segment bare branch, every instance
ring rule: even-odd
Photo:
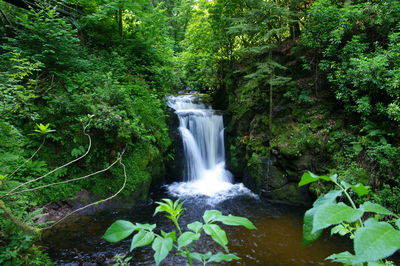
[[[125,148],[124,150],[117,161],[121,164],[123,168],[124,178],[124,182],[122,186],[116,193],[109,197],[92,203],[84,206],[73,211],[51,225],[42,229],[43,230],[51,229],[52,227],[61,222],[72,215],[78,212],[88,208],[92,206],[95,206],[110,200],[114,198],[125,188],[127,181],[126,167],[125,166],[122,162],[122,156],[125,151]]]
[[[10,174],[6,176],[8,178],[12,176],[24,166],[28,161],[32,160],[33,157],[40,151],[44,144],[46,139],[45,138],[44,136],[42,142],[36,151],[32,154],[30,158],[29,158],[19,166]]]
[[[68,180],[48,184],[30,189],[22,190],[13,193],[9,193],[4,196],[12,196],[17,195],[22,193],[35,191],[44,188],[61,184],[64,184],[76,181],[90,177],[106,171],[113,167],[117,162],[121,160],[121,156],[119,156],[113,163],[106,168],[81,177],[75,178]]]
[[[86,157],[90,150],[92,145],[92,141],[90,136],[86,131],[86,130],[90,123],[90,121],[85,125],[83,127],[83,133],[88,137],[89,145],[87,151],[81,156],[61,166],[56,168],[42,176],[39,177],[28,181],[19,185],[2,196],[0,198],[3,198],[12,195],[14,191],[18,190],[21,187],[37,181],[42,179],[59,170],[66,167],[71,164],[76,162]]]

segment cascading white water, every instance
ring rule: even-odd
[[[242,184],[232,185],[232,175],[229,171],[225,169],[225,158],[224,135],[223,119],[222,115],[216,113],[212,108],[207,106],[200,102],[199,96],[193,95],[168,96],[168,106],[174,109],[179,119],[179,131],[182,139],[184,150],[183,156],[185,161],[184,178],[186,182],[174,183],[168,187],[169,191],[174,195],[179,196],[190,196],[203,195],[213,197],[224,197],[228,195],[249,192]]]

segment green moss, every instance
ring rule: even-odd
[[[150,185],[152,181],[152,174],[154,174],[154,169],[161,171],[157,174],[161,174],[162,164],[162,159],[158,150],[155,146],[147,144],[143,142],[129,148],[123,157],[123,162],[126,168],[127,178],[126,188],[121,193],[121,197],[129,197],[132,193],[136,195],[138,200],[146,200]],[[97,179],[91,190],[94,194],[99,196],[112,194],[119,190],[124,182],[125,176],[124,178],[123,169],[121,165],[117,165],[116,167],[111,169],[109,175]]]

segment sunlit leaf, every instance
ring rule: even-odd
[[[219,244],[226,250],[227,250],[226,244],[227,246],[228,242],[228,240],[225,231],[215,224],[205,224],[203,227],[206,234],[211,236],[213,240]]]
[[[136,230],[142,229],[145,230],[152,231],[156,228],[156,224],[145,224],[137,223],[135,224]]]
[[[192,231],[196,233],[199,233],[201,230],[203,226],[204,225],[200,222],[196,221],[196,222],[191,223],[186,226]]]
[[[130,235],[136,228],[135,225],[128,221],[122,220],[118,220],[112,224],[107,230],[104,235],[103,238],[109,242],[113,242],[112,243],[120,241],[124,239]]]
[[[199,239],[201,235],[198,233],[188,232],[184,232],[178,239],[178,247],[179,249],[190,244],[195,241]]]
[[[223,215],[220,211],[216,210],[206,210],[203,215],[203,219],[205,223],[208,223],[212,221],[216,218],[223,216]]]
[[[154,258],[157,266],[158,265],[159,265],[161,261],[165,259],[167,257],[173,246],[173,240],[170,238],[168,238],[156,237],[152,245],[152,249],[155,251]]]
[[[223,223],[223,224],[235,226],[243,226],[248,229],[256,229],[256,228],[252,222],[248,219],[244,217],[235,216],[231,215],[227,215],[229,216],[220,216],[213,219],[216,221],[218,221]]]
[[[346,205],[343,203],[339,203],[337,204],[326,204],[319,207],[315,212],[313,219],[313,228],[312,233],[317,231],[328,227],[332,225],[338,224],[344,221],[349,223],[360,219],[363,214],[363,210],[355,209]]]
[[[299,183],[298,186],[303,186],[310,183],[320,180],[320,179],[328,181],[332,181],[331,177],[325,176],[318,176],[310,172],[307,172],[303,174]]]
[[[237,256],[233,254],[226,254],[219,252],[218,253],[213,255],[209,258],[207,262],[209,263],[213,262],[230,261],[235,260],[239,260],[241,259]]]
[[[371,261],[377,261],[385,258],[391,255],[399,249],[400,249],[400,231],[393,228],[389,223],[385,222],[379,222],[372,218],[370,218],[365,222],[364,227],[359,228],[355,233],[354,243],[354,247],[356,258],[354,262],[357,263],[361,263]]]
[[[368,194],[369,192],[369,186],[364,186],[363,184],[359,183],[355,185],[350,186],[352,187],[350,188],[360,197]]]
[[[135,234],[133,238],[132,238],[130,250],[131,251],[136,248],[139,247],[143,246],[148,245],[154,240],[155,236],[153,232],[149,232],[144,230],[140,230],[137,234]]]
[[[334,226],[331,230],[331,235],[335,234],[339,234],[339,235],[343,236],[349,233],[349,231],[341,224]]]
[[[393,215],[393,213],[389,210],[379,204],[375,203],[374,203],[367,201],[368,202],[364,202],[360,207],[360,209],[364,210],[364,212],[373,212],[378,214],[387,215]]]

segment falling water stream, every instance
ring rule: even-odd
[[[146,205],[137,206],[131,209],[117,209],[118,206],[92,214],[78,215],[57,226],[50,232],[44,235],[43,245],[47,246],[50,256],[60,265],[68,265],[72,266],[109,265],[110,258],[117,254],[125,254],[129,251],[130,239],[112,244],[104,241],[101,237],[109,225],[117,219],[122,219],[144,223],[156,223],[158,229],[168,232],[175,229],[167,219],[160,214],[153,216],[155,201],[166,197],[183,199],[185,211],[180,220],[182,228],[193,221],[200,220],[206,209],[217,209],[224,213],[248,217],[257,226],[257,230],[248,230],[240,227],[224,226],[228,236],[230,251],[241,257],[240,261],[229,262],[223,265],[337,265],[323,259],[331,254],[351,249],[348,242],[325,235],[315,243],[303,248],[301,244],[302,217],[306,208],[269,203],[258,198],[242,184],[234,183],[232,174],[226,169],[223,118],[220,114],[201,102],[201,98],[193,95],[169,96],[167,103],[175,112],[179,119],[179,131],[184,150],[182,156],[185,163],[182,180],[152,192],[150,196],[153,201]],[[154,265],[152,248],[147,246],[133,250],[128,256],[132,256],[131,265]],[[196,252],[218,251],[222,249],[206,236],[194,246]],[[162,265],[185,265],[185,261],[174,253],[164,261]]]
[[[211,201],[217,201],[241,194],[246,194],[251,195],[252,193],[241,184],[232,184],[233,178],[231,173],[226,169],[224,139],[224,131],[223,116],[201,102],[201,98],[195,95],[168,96],[168,106],[174,110],[179,119],[179,131],[183,143],[184,151],[183,157],[185,162],[183,177],[183,182],[174,183],[167,187],[171,194],[178,197],[191,196],[208,196]]]

